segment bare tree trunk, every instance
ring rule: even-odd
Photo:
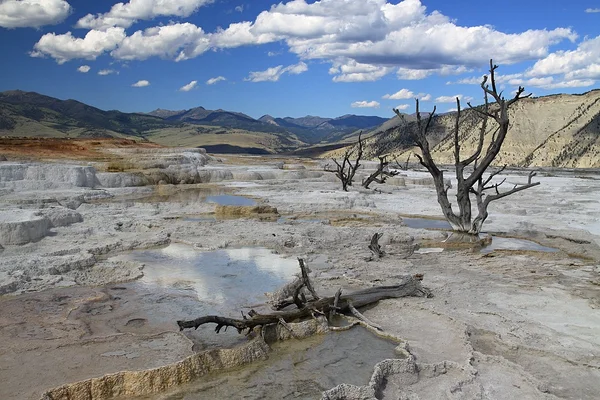
[[[495,72],[498,67],[490,60],[490,76],[491,90],[488,84],[488,76],[484,77],[481,87],[484,93],[484,105],[476,108],[469,104],[471,116],[477,115],[481,120],[478,144],[474,153],[466,159],[461,159],[460,149],[459,131],[461,120],[461,111],[460,98],[456,99],[457,109],[454,130],[454,161],[457,183],[457,190],[456,197],[458,209],[458,214],[454,211],[448,197],[447,189],[444,185],[444,175],[432,158],[427,134],[435,113],[435,106],[425,125],[420,116],[418,98],[416,102],[417,130],[416,144],[421,151],[421,155],[416,154],[419,161],[428,171],[434,180],[437,198],[443,213],[453,230],[470,234],[477,235],[481,232],[482,226],[488,215],[487,208],[491,202],[523,190],[536,186],[540,182],[532,182],[533,172],[529,175],[528,183],[515,185],[512,189],[501,193],[498,188],[505,182],[492,183],[492,179],[505,169],[490,173],[485,180],[483,176],[500,151],[509,129],[510,124],[508,112],[510,106],[521,99],[531,95],[522,96],[525,88],[519,87],[513,99],[507,100],[497,91],[495,79]],[[491,141],[484,153],[483,149],[484,138],[488,132],[487,123],[490,118],[496,122],[497,127],[492,133]],[[472,213],[472,202],[471,195],[475,195],[478,213],[474,220]],[[469,175],[465,176],[465,168],[471,164],[475,165]],[[491,96],[496,104],[490,105],[487,96]],[[495,190],[495,194],[491,195],[487,194],[488,190]],[[402,118],[398,110],[394,109],[395,113]]]
[[[336,170],[325,168],[325,171],[334,173],[338,179],[340,179],[344,191],[348,191],[348,186],[351,186],[357,170],[360,166],[360,161],[363,154],[363,143],[361,137],[362,132],[358,138],[356,159],[352,163],[351,158],[354,152],[354,148],[348,149],[345,153],[341,164],[334,158],[332,159],[336,166]]]

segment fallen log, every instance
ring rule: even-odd
[[[215,332],[219,333],[223,328],[234,327],[241,333],[246,330],[251,331],[257,327],[284,322],[288,323],[313,316],[317,314],[328,316],[332,310],[338,313],[352,313],[352,309],[362,307],[386,299],[414,296],[421,297],[431,297],[430,291],[421,286],[422,276],[404,276],[397,285],[373,287],[353,292],[349,294],[314,299],[305,303],[302,308],[286,311],[279,311],[267,314],[258,314],[252,309],[247,317],[243,315],[243,320],[212,315],[200,317],[192,320],[183,320],[177,321],[180,330],[192,328],[196,329],[202,325],[210,323],[216,324]]]

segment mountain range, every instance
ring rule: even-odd
[[[212,152],[241,152],[259,154],[284,153],[294,151],[313,156],[338,155],[344,150],[336,150],[355,143],[361,131],[365,140],[365,156],[370,157],[386,154],[404,157],[404,153],[414,151],[412,135],[416,124],[414,115],[405,115],[388,119],[372,116],[345,115],[337,118],[327,118],[309,115],[302,118],[263,116],[258,120],[239,112],[223,110],[208,110],[202,107],[175,111],[160,109],[147,113],[124,113],[115,110],[105,111],[74,100],[61,100],[36,93],[15,90],[0,93],[0,136],[72,137],[119,137],[150,141],[169,146],[200,146]],[[527,167],[536,166],[586,168],[600,168],[600,90],[594,90],[578,95],[561,94],[520,100],[510,108],[511,128],[496,163]],[[452,164],[454,147],[452,139],[456,113],[435,115],[432,121],[429,137],[434,156],[442,163]],[[478,139],[478,123],[468,123],[470,110],[465,110],[459,131],[462,154],[467,154],[475,149]]]

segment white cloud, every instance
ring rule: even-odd
[[[145,87],[150,85],[150,82],[146,80],[139,80],[139,81],[131,85],[133,87]]]
[[[206,82],[207,85],[212,85],[217,83],[221,81],[225,81],[226,79],[226,78],[222,76],[218,76],[218,77],[208,79]]]
[[[82,73],[86,73],[90,71],[91,69],[91,67],[87,65],[83,65],[79,67],[78,68],[77,70]]]
[[[473,100],[473,98],[469,96],[464,96],[461,94],[457,94],[459,95],[449,96],[440,96],[435,99],[435,102],[440,103],[455,103],[457,98],[462,101],[465,100],[463,101],[469,102]]]
[[[67,1],[63,0],[4,0],[0,2],[0,27],[9,28],[18,28],[27,27],[38,28],[42,26],[57,24],[64,20],[71,13],[71,7]]]
[[[298,75],[304,72],[308,71],[308,67],[306,63],[302,62],[296,63],[298,64],[287,66],[289,67],[284,68],[284,72],[295,75]]]
[[[433,73],[446,74],[456,74],[486,64],[490,54],[497,54],[496,62],[504,64],[537,59],[548,54],[549,47],[566,39],[575,40],[577,35],[570,29],[562,28],[551,30],[529,30],[524,32],[507,34],[488,26],[459,26],[449,18],[437,12],[428,13],[419,0],[404,0],[395,5],[383,0],[363,0],[359,1],[339,0],[318,1],[310,4],[300,0],[296,0],[286,3],[280,3],[259,14],[255,21],[236,24],[221,32],[221,36],[231,36],[243,26],[244,36],[230,41],[229,46],[263,43],[267,41],[285,40],[291,51],[306,59],[324,59],[336,64],[351,65],[350,61],[360,65],[367,65],[379,69],[357,72],[355,76],[341,76],[338,81],[376,80],[390,71],[385,68],[399,67],[399,76],[403,79],[421,79]]]
[[[407,89],[401,89],[401,90],[393,94],[387,94],[382,97],[382,98],[387,99],[399,100],[404,99],[410,99],[415,98],[415,94],[411,91]]]
[[[116,49],[111,52],[112,56],[118,59],[129,60],[144,60],[151,57],[156,56],[167,59],[172,59],[181,60],[191,58],[203,53],[209,48],[208,38],[202,29],[191,23],[180,23],[163,26],[150,28],[143,31],[137,31],[124,39]]]
[[[116,26],[125,28],[129,27],[139,20],[147,20],[162,16],[188,17],[195,12],[202,6],[212,3],[214,0],[131,0],[127,3],[118,3],[112,6],[111,10],[107,13],[94,15],[88,14],[78,21],[76,27],[82,28],[102,30]]]
[[[110,69],[103,69],[98,72],[98,75],[104,76],[112,74],[118,74],[118,72],[114,70]]]
[[[375,81],[379,79],[393,71],[393,68],[383,66],[383,67],[359,63],[350,59],[342,59],[335,61],[329,71],[330,74],[335,75],[333,79],[334,82],[356,82]]]
[[[274,42],[283,38],[271,33],[257,33],[254,29],[254,25],[250,22],[246,21],[232,24],[226,29],[218,29],[215,33],[211,34],[211,46],[217,48],[233,48],[248,45],[259,45]]]
[[[192,90],[197,87],[198,81],[194,80],[189,83],[183,86],[178,90],[181,91],[187,92]]]
[[[397,71],[397,75],[398,79],[403,80],[419,80],[424,79],[428,77],[435,72],[434,70],[420,69],[413,69],[400,67]]]
[[[54,33],[48,33],[42,36],[38,42],[34,45],[34,50],[30,54],[34,57],[38,57],[49,56],[54,58],[60,65],[72,59],[85,59],[94,60],[105,52],[116,48],[118,44],[122,42],[126,35],[123,28],[111,28],[105,31],[92,30],[87,33],[84,38],[75,38],[70,32],[58,35]]]
[[[250,72],[249,77],[245,79],[246,81],[257,82],[261,82],[268,81],[275,82],[279,80],[282,75],[286,73],[293,74],[299,74],[304,72],[308,70],[308,66],[303,62],[298,63],[284,68],[282,64],[278,66],[269,68],[263,71]]]
[[[430,101],[432,97],[431,94],[427,94],[419,93],[418,98],[422,101]]]
[[[396,109],[401,110],[407,110],[410,106],[411,105],[405,104],[401,104],[396,107]]]
[[[538,61],[526,73],[527,76],[535,77],[562,74],[568,79],[575,78],[600,79],[600,36],[594,38],[583,40],[575,50],[561,51],[557,51]]]
[[[461,26],[454,20],[436,11],[429,12],[420,0],[404,0],[395,4],[385,0],[324,0],[308,3],[304,0],[291,0],[286,3],[282,2],[259,14],[254,21],[238,22],[209,34],[191,23],[175,23],[139,31],[110,45],[93,47],[92,56],[73,44],[78,41],[69,34],[59,51],[67,54],[56,58],[62,61],[74,58],[92,58],[109,50],[116,59],[136,60],[156,56],[180,61],[196,57],[211,49],[224,49],[250,45],[257,45],[281,41],[303,60],[318,59],[331,63],[335,82],[356,82],[377,80],[395,71],[399,79],[422,79],[433,74],[445,75],[462,73],[486,64],[490,54],[495,54],[497,64],[508,64],[544,58],[549,54],[549,47],[565,40],[573,41],[578,37],[571,29],[531,30],[506,34],[490,26]],[[106,30],[128,27],[137,20],[165,16],[186,17],[212,0],[132,0],[127,3],[117,3],[107,14],[89,15],[79,21],[78,26]],[[53,54],[39,50],[36,54]]]
[[[600,13],[600,8],[588,8],[584,11],[587,13]]]
[[[376,101],[358,101],[351,103],[351,107],[356,108],[378,108],[380,107],[380,103]]]
[[[242,13],[244,9],[244,5],[238,5],[240,6],[236,6],[234,10],[241,13],[241,11]]]

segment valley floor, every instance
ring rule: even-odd
[[[263,296],[239,282],[216,294],[210,277],[204,286],[189,276],[173,276],[191,257],[226,250],[233,263],[235,249],[271,249],[272,257],[249,255],[265,276],[276,276],[282,282],[290,278],[283,265],[300,257],[307,259],[318,293],[331,296],[340,286],[345,292],[372,286],[394,284],[403,275],[424,274],[423,285],[432,291],[434,298],[412,297],[382,301],[362,313],[391,334],[405,339],[418,368],[400,380],[389,376],[377,398],[466,399],[600,399],[600,173],[540,175],[541,186],[492,204],[485,230],[496,237],[525,239],[554,251],[537,251],[534,245],[481,252],[479,248],[444,248],[449,233],[440,229],[412,228],[404,217],[418,217],[416,226],[428,227],[429,221],[441,215],[426,172],[410,170],[374,191],[352,188],[347,194],[318,161],[251,157],[214,157],[185,154],[205,183],[129,187],[124,172],[118,179],[99,177],[103,185],[75,179],[52,180],[54,164],[43,164],[44,174],[20,163],[0,162],[0,239],[0,344],[0,399],[38,399],[50,388],[124,370],[146,370],[178,361],[198,351],[243,343],[247,339],[233,331],[216,335],[211,327],[180,333],[174,321],[199,316],[210,310],[235,318]],[[238,202],[242,196],[257,204],[275,207],[280,215],[246,213],[240,218],[215,212],[219,202]],[[381,232],[385,257],[369,262],[368,242],[374,233]],[[281,398],[281,393],[264,389],[252,398]],[[63,176],[93,173],[70,164]],[[508,172],[508,182],[525,182],[526,176]],[[169,398],[188,398],[176,389]],[[131,255],[142,250],[147,261]],[[164,267],[158,278],[148,273]],[[354,350],[369,353],[368,347]]]

